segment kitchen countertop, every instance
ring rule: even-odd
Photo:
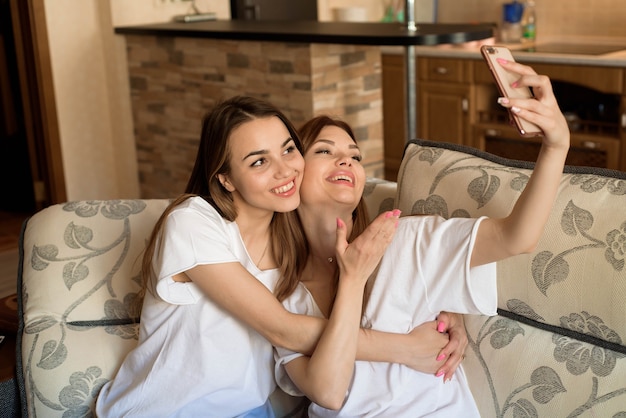
[[[616,67],[626,67],[626,40],[619,38],[586,38],[582,39],[574,38],[552,38],[538,42],[536,46],[557,44],[576,45],[598,45],[615,46],[616,51],[598,55],[548,52],[528,52],[523,50],[529,47],[521,44],[500,44],[510,48],[516,60],[529,64],[536,63],[544,63],[578,65]],[[482,59],[479,50],[481,44],[497,44],[493,38],[480,41],[473,41],[457,45],[417,46],[415,50],[418,57],[439,57],[473,59]],[[395,47],[383,47],[383,53],[392,54],[405,54],[404,49]]]
[[[188,23],[171,22],[137,26],[119,27],[114,30],[116,34],[131,35],[165,35],[170,36],[233,40],[293,42],[347,44],[364,45],[385,45],[406,46],[469,42],[486,38],[492,36],[494,25],[490,23],[470,24],[419,24],[417,31],[412,32],[402,23],[355,22],[284,21],[277,22],[272,21],[215,20],[211,21]]]

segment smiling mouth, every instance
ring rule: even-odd
[[[344,175],[337,175],[339,176],[334,176],[329,178],[329,181],[346,181],[350,183],[353,183],[353,179],[348,176]]]
[[[288,183],[282,186],[272,189],[271,190],[272,192],[277,194],[281,194],[285,193],[289,191],[295,187],[295,183],[293,180]]]

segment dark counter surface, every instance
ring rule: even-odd
[[[422,45],[434,45],[444,43],[460,43],[492,37],[495,25],[490,23],[472,24],[418,24],[415,32],[409,31],[404,23],[348,22],[287,21],[260,21],[216,20],[210,21],[187,23],[170,22],[137,26],[119,27],[114,30],[116,34],[153,35],[180,37],[189,37],[230,40],[321,43],[367,45],[394,45],[399,46]]]

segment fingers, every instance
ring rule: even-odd
[[[337,238],[336,245],[336,252],[341,272],[346,273],[350,276],[365,278],[372,273],[380,261],[387,247],[391,242],[396,230],[400,214],[400,210],[395,210],[386,212],[380,215],[352,242],[348,243],[346,239],[347,235],[347,229],[344,223],[338,220]]]
[[[348,246],[347,237],[347,229],[345,223],[339,218],[336,219],[337,224],[336,235],[336,254],[343,254]]]
[[[465,354],[454,354],[449,357],[442,368],[438,372],[437,376],[443,376],[444,382],[451,380],[458,367],[462,364],[462,362],[465,358]]]
[[[376,218],[361,235],[365,238],[370,239],[375,239],[380,238],[390,242],[395,232],[398,218],[401,214],[401,210],[395,209],[395,210],[382,213],[376,217]]]
[[[435,376],[443,376],[445,382],[450,380],[458,367],[461,363],[465,356],[465,351],[468,344],[468,339],[464,324],[463,315],[445,312],[441,312],[437,318],[438,326],[437,330],[441,332],[446,331],[449,335],[449,343],[441,350],[437,360],[442,362],[445,358],[445,363],[441,366]]]
[[[531,87],[534,94],[534,99],[512,98],[499,98],[497,102],[521,118],[533,123],[540,127],[544,133],[545,143],[552,145],[561,146],[569,144],[569,129],[555,97],[549,77],[537,74],[531,67],[515,62],[504,60],[497,60],[506,70],[521,75],[512,85],[512,87]]]

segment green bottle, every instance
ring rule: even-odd
[[[525,5],[521,23],[522,23],[522,42],[527,43],[534,43],[536,36],[536,25],[535,4],[533,0],[528,0]]]

